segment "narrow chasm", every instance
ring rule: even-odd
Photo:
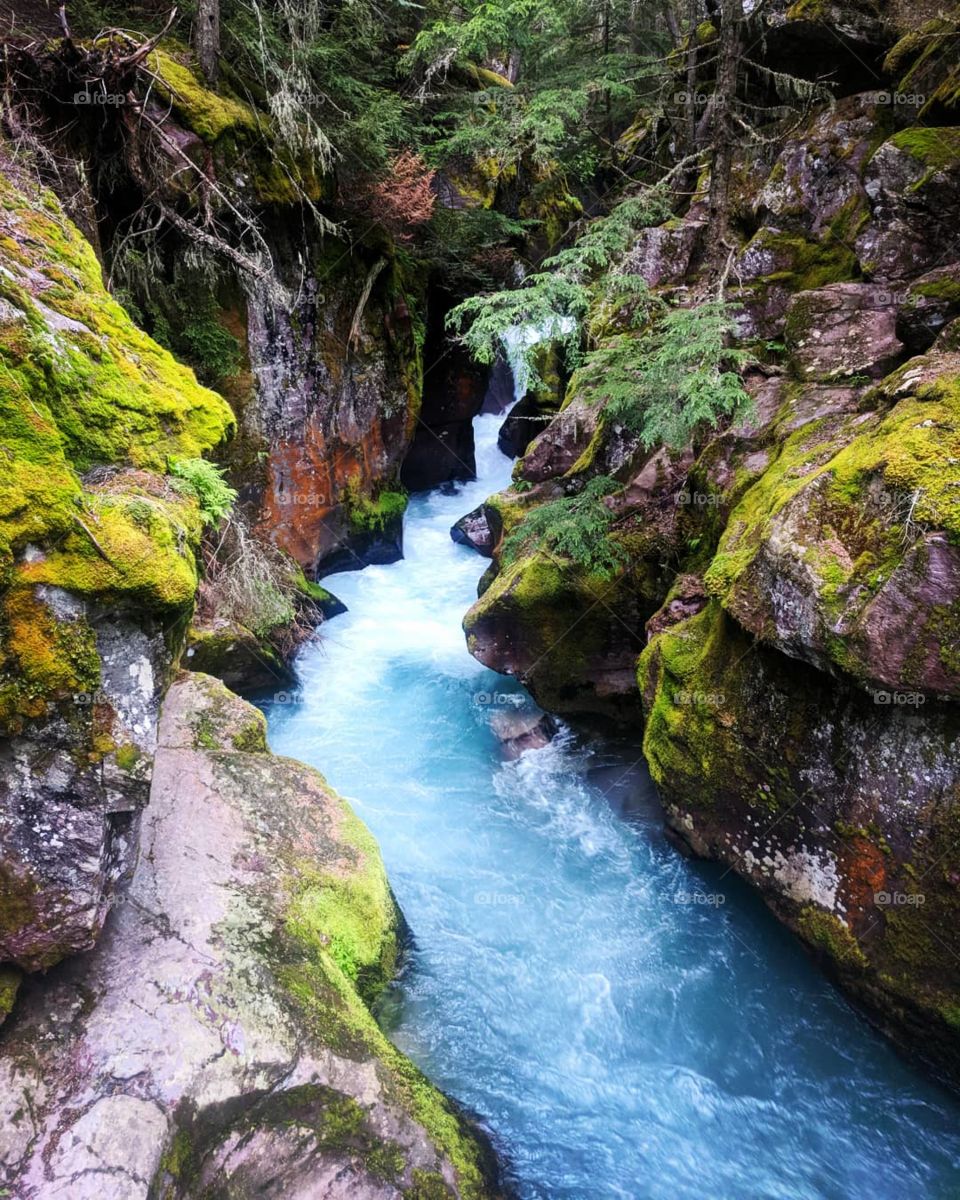
[[[6,0],[2,7],[0,139],[0,1200],[904,1200],[960,1196],[960,20],[957,4],[717,0],[425,0],[154,2]]]

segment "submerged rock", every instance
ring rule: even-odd
[[[550,743],[559,728],[558,724],[550,715],[539,710],[503,710],[492,713],[490,723],[491,728],[500,742],[504,756],[508,759],[516,759],[527,750],[543,748]]]
[[[188,1198],[218,1194],[394,1198],[417,1187],[463,1197],[487,1197],[483,1152],[458,1113],[383,1036],[365,1005],[390,977],[396,957],[399,919],[375,843],[363,825],[314,770],[268,753],[263,716],[208,677],[187,674],[174,683],[164,703],[150,801],[143,818],[140,856],[128,889],[118,897],[101,942],[91,954],[28,986],[0,1044],[0,1184],[22,1200]]]
[[[459,519],[450,529],[451,539],[456,543],[469,546],[485,557],[491,557],[495,543],[495,537],[491,529],[486,508],[483,504]]]

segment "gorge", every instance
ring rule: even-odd
[[[4,8],[0,205],[0,1198],[391,1200],[950,1197],[960,1186],[960,226],[960,10],[954,4],[761,0],[469,0],[453,9],[368,0],[189,0],[183,10],[90,0],[60,9],[12,0]]]

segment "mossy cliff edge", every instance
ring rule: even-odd
[[[0,1186],[27,1200],[60,1190],[74,1198],[177,1200],[213,1195],[351,1195],[383,1200],[492,1197],[489,1155],[460,1113],[384,1037],[367,1006],[394,973],[401,923],[375,842],[350,808],[311,768],[268,752],[263,716],[212,678],[190,672],[175,680],[163,704],[149,805],[144,812],[138,864],[96,951],[65,966],[54,980],[29,983],[4,1037],[0,1059]]]
[[[227,404],[139,329],[103,286],[100,266],[92,250],[50,193],[0,181],[0,623],[0,960],[39,969],[92,944],[105,916],[107,897],[129,861],[131,829],[144,798],[158,701],[176,647],[178,626],[190,613],[198,580],[196,554],[203,525],[197,501],[166,473],[172,460],[195,458],[221,442],[235,427]]]
[[[960,276],[960,147],[955,126],[911,127],[916,114],[892,113],[877,92],[855,91],[829,106],[813,106],[804,126],[741,153],[733,168],[732,235],[738,239],[726,279],[739,344],[756,360],[741,372],[752,413],[678,450],[649,450],[593,402],[580,371],[571,378],[561,411],[518,461],[512,488],[486,501],[484,520],[498,544],[465,627],[470,649],[488,665],[521,677],[545,709],[612,720],[643,731],[645,752],[672,827],[696,852],[722,860],[753,884],[882,1028],[954,1082],[960,1081],[960,845],[956,830],[960,805],[960,349],[956,284]],[[622,266],[660,294],[684,302],[708,281],[703,192],[666,224],[639,232]],[[531,513],[578,495],[597,476],[614,479],[599,572],[584,566],[532,533]],[[890,51],[889,71],[902,70],[920,48],[908,38]],[[776,70],[787,42],[772,36],[765,61]]]

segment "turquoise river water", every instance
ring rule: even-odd
[[[527,701],[519,685],[480,666],[467,654],[461,623],[486,562],[448,536],[451,523],[509,481],[511,464],[495,447],[500,416],[476,418],[478,481],[413,497],[405,523],[405,560],[324,580],[349,606],[299,658],[300,692],[266,702],[273,749],[313,763],[353,804],[379,840],[395,892],[413,932],[414,944],[379,1016],[393,1039],[435,1082],[480,1117],[508,1165],[509,1182],[525,1200],[956,1200],[960,1195],[960,1105],[906,1064],[853,1013],[757,899],[722,868],[685,859],[664,838],[655,795],[635,748],[594,744],[564,729],[550,745],[505,762],[490,722]]]

